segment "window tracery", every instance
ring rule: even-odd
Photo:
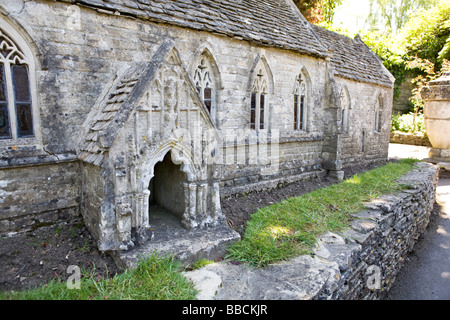
[[[212,72],[211,68],[205,57],[201,57],[200,63],[195,71],[194,78],[194,82],[201,99],[205,104],[206,107],[211,114],[213,110],[214,104],[213,93],[214,95],[212,76],[211,77]]]
[[[0,139],[13,139],[30,137],[34,137],[32,98],[29,73],[29,64],[25,55],[13,40],[0,28]]]
[[[256,75],[252,87],[250,115],[250,129],[254,130],[258,129],[260,130],[265,129],[265,125],[266,119],[265,120],[266,104],[266,98],[268,91],[266,75],[261,67]]]

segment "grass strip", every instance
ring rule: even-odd
[[[107,279],[101,279],[93,272],[84,272],[80,282],[80,289],[69,289],[65,281],[58,280],[54,280],[47,284],[30,290],[17,292],[13,291],[0,293],[0,300],[191,300],[195,299],[197,292],[192,283],[181,274],[182,269],[179,264],[170,257],[160,257],[155,253],[148,258],[142,260],[138,263],[136,268],[126,270],[122,273]]]
[[[397,163],[391,163],[365,173],[356,175],[340,183],[329,186],[298,197],[294,197],[261,209],[254,213],[248,223],[242,240],[231,246],[228,250],[227,259],[235,261],[245,262],[257,267],[262,267],[274,262],[288,259],[297,255],[308,254],[312,253],[312,249],[316,243],[317,236],[329,231],[334,232],[340,231],[348,227],[353,214],[364,209],[364,203],[385,194],[398,192],[406,187],[396,182],[399,178],[412,170],[417,160],[411,159],[405,159]]]

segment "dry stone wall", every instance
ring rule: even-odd
[[[394,131],[390,133],[390,143],[413,145],[431,147],[431,144],[427,136],[424,135],[420,133],[406,133],[398,131]]]
[[[394,195],[385,195],[367,204],[367,209],[356,214],[350,228],[340,234],[328,233],[321,237],[313,255],[304,255],[291,260],[259,269],[251,268],[245,265],[234,265],[223,262],[209,265],[201,269],[185,274],[200,288],[199,299],[236,300],[273,300],[277,299],[288,300],[371,300],[382,299],[390,289],[408,254],[428,225],[435,200],[435,192],[438,179],[438,168],[431,164],[419,163],[415,169],[400,179],[400,183],[408,187]]]
[[[413,248],[417,241],[428,225],[435,200],[435,192],[438,179],[438,170],[435,166],[421,162],[417,168],[402,178],[399,182],[410,187],[395,195],[386,195],[367,204],[368,209],[356,215],[351,228],[336,238],[325,237],[321,239],[321,246],[316,252],[317,256],[336,263],[339,269],[337,276],[314,298],[321,299],[380,299],[387,293],[393,284],[397,275],[404,263],[407,255]],[[345,244],[341,243],[345,239]]]

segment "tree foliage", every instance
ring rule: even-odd
[[[299,8],[300,11],[309,22],[316,24],[323,22],[331,23],[333,19],[335,9],[341,4],[343,0],[294,0],[295,5]]]
[[[381,29],[388,30],[394,33],[402,28],[406,24],[409,19],[411,14],[421,9],[428,9],[437,4],[438,0],[370,0],[370,13],[366,21],[371,29]]]
[[[407,74],[412,75],[414,87],[411,100],[415,112],[422,111],[423,103],[420,96],[420,89],[445,71],[450,70],[450,22],[450,0],[371,0],[373,12],[375,6],[384,7],[383,11],[378,9],[378,15],[372,14],[372,19],[376,18],[378,22],[373,20],[372,27],[365,31],[360,31],[360,35],[363,40],[382,60],[386,68],[393,74],[396,79],[394,90],[394,97],[398,97],[400,84],[406,79]],[[353,37],[354,35],[332,27],[330,29]],[[393,31],[398,28],[397,32]]]
[[[361,31],[360,36],[368,47],[382,60],[384,65],[396,79],[394,89],[394,98],[398,97],[400,93],[400,89],[399,88],[406,78],[408,72],[407,63],[403,54],[399,52],[398,48],[396,46],[394,39],[387,34],[384,34],[378,31]]]
[[[428,60],[437,66],[437,71],[439,71],[442,65],[443,59],[450,59],[450,1],[446,0],[441,0],[437,5],[427,10],[422,9],[411,15],[409,20],[404,27],[400,30],[399,39],[399,44],[403,53],[411,57],[417,57]]]

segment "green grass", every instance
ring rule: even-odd
[[[194,299],[197,292],[194,288],[192,283],[183,276],[180,272],[183,268],[170,257],[159,257],[155,253],[147,259],[140,261],[136,268],[127,270],[109,279],[100,279],[95,276],[95,272],[88,273],[83,271],[83,277],[81,278],[80,289],[69,289],[65,281],[53,281],[43,286],[28,291],[12,292],[14,291],[0,293],[0,300],[190,300]]]
[[[201,259],[197,261],[192,265],[192,269],[195,270],[200,269],[209,264],[215,263],[213,262],[215,261],[205,259]]]
[[[257,211],[248,222],[243,239],[229,248],[227,259],[244,262],[257,267],[261,267],[271,263],[290,258],[296,255],[307,254],[311,253],[316,241],[317,236],[328,231],[340,231],[349,226],[353,214],[363,210],[364,203],[381,195],[398,191],[405,187],[399,184],[396,180],[413,169],[416,160],[406,159],[398,163],[390,163],[384,166],[353,177],[338,184],[332,185],[301,196],[288,199]]]

